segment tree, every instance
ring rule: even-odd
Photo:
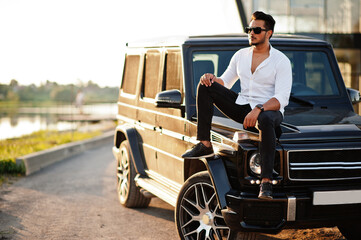
[[[19,101],[19,97],[18,94],[11,90],[7,92],[7,94],[6,99],[12,101]]]
[[[13,88],[16,87],[20,86],[19,85],[17,80],[13,79],[10,81],[10,82],[9,86]]]
[[[52,100],[59,102],[73,102],[74,100],[74,94],[72,88],[68,86],[60,86],[53,89],[50,95]]]
[[[5,100],[7,96],[7,94],[9,90],[9,86],[4,84],[0,84],[0,100]]]

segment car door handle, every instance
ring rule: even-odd
[[[157,132],[162,133],[162,127],[154,127],[154,130]]]

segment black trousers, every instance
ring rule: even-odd
[[[197,91],[197,136],[197,140],[210,140],[210,136],[211,124],[213,115],[214,105],[225,115],[229,118],[240,123],[243,123],[244,119],[248,113],[252,110],[249,104],[241,105],[235,103],[238,96],[238,94],[217,83],[213,83],[211,86],[207,87],[199,83]],[[261,178],[268,178],[272,179],[272,176],[274,164],[276,141],[276,128],[278,128],[283,119],[283,117],[280,111],[265,111],[260,113],[258,120],[258,126],[262,133],[262,140],[260,144],[261,166]]]

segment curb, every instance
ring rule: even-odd
[[[62,160],[75,155],[83,152],[91,148],[94,148],[102,145],[106,143],[111,143],[114,138],[114,131],[108,131],[99,136],[90,139],[68,143],[56,147],[22,156],[16,159],[16,164],[20,165],[24,164],[26,171],[26,176],[34,173],[45,167]]]

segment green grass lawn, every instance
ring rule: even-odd
[[[100,135],[101,133],[100,131],[88,132],[80,132],[76,131],[72,132],[68,131],[66,132],[50,131],[46,131],[42,130],[34,133],[17,138],[2,140],[0,140],[0,185],[3,180],[6,173],[7,174],[21,175],[25,173],[25,167],[16,165],[16,158],[35,152],[40,151],[54,147],[63,144],[80,140],[88,139]]]

